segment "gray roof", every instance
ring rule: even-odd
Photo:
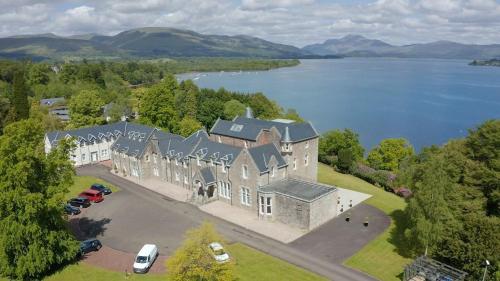
[[[286,166],[287,164],[281,155],[277,147],[272,143],[268,144],[250,148],[249,147],[248,151],[260,172],[263,173],[269,171],[270,167],[269,166],[270,159],[273,157],[275,158],[278,164],[278,167]]]
[[[160,130],[159,145],[160,151],[163,157],[168,156],[172,158],[176,158],[180,159],[189,157],[197,144],[202,140],[208,139],[208,135],[203,130],[199,130],[187,138],[185,139],[181,136],[169,133],[161,132]]]
[[[195,157],[205,161],[209,161],[213,160],[215,162],[220,163],[224,162],[228,167],[232,164],[235,158],[239,155],[242,150],[242,148],[222,143],[212,141],[208,139],[202,139],[196,146],[192,153],[192,157]]]
[[[215,178],[212,171],[209,167],[206,167],[202,169],[201,168],[200,173],[201,177],[205,184],[208,185],[216,182]]]
[[[335,191],[336,189],[335,187],[312,182],[289,178],[278,181],[273,182],[265,186],[260,187],[258,191],[265,193],[275,193],[295,198],[303,201],[310,202],[314,201],[320,198],[325,195]]]
[[[54,98],[42,99],[40,101],[40,105],[43,106],[51,106],[55,104],[55,103],[64,102],[65,100],[65,98],[63,97],[58,97]]]
[[[142,155],[147,145],[147,141],[158,129],[143,125],[132,123],[128,123],[124,122],[127,124],[125,133],[116,140],[110,148],[117,151],[122,152],[130,156],[138,157]]]
[[[53,131],[46,134],[49,140],[52,144],[56,144],[59,140],[67,136],[74,137],[79,141],[88,143],[95,140],[95,139],[110,138],[111,136],[116,137],[125,133],[128,125],[127,121],[114,123],[105,125],[90,127],[76,129],[63,131]]]
[[[288,137],[291,142],[297,142],[318,137],[319,135],[311,123],[307,122],[299,123],[300,122],[286,123],[264,120],[253,118],[248,118],[240,116],[235,118],[233,121],[229,121],[220,119],[215,123],[210,132],[210,133],[248,140],[255,141],[262,130],[269,130],[273,127],[278,129],[283,139],[286,134],[286,127],[288,127],[289,132]]]

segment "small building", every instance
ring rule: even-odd
[[[65,99],[64,97],[55,97],[57,98],[53,98],[41,99],[40,102],[40,106],[49,107],[51,107],[55,105],[59,105],[64,104],[66,100]]]
[[[467,273],[461,270],[455,268],[446,264],[432,259],[426,256],[419,256],[413,263],[406,266],[404,272],[403,281],[463,281],[466,279]]]

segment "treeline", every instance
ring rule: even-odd
[[[399,229],[394,233],[404,233],[404,237],[398,237],[403,243],[397,243],[400,252],[407,256],[416,257],[425,253],[434,258],[461,269],[469,273],[469,280],[479,280],[484,272],[486,259],[490,262],[486,280],[499,280],[500,247],[500,120],[489,120],[470,132],[466,138],[452,141],[441,147],[434,146],[423,149],[421,153],[415,154],[410,144],[404,139],[386,139],[368,153],[366,159],[357,134],[350,130],[336,130],[325,133],[320,137],[319,157],[320,161],[333,166],[339,171],[352,174],[391,191],[396,191],[403,187],[414,193],[407,199],[408,204],[397,225]]]
[[[222,88],[218,90],[206,89],[199,89],[193,82],[189,80],[178,83],[173,75],[167,75],[161,82],[148,88],[143,88],[135,92],[138,100],[139,116],[139,122],[159,127],[174,133],[186,136],[203,127],[210,130],[218,118],[232,119],[236,116],[244,114],[246,107],[251,107],[255,116],[262,119],[286,118],[298,121],[303,121],[294,109],[284,111],[277,103],[269,99],[261,93],[245,94],[228,91]]]

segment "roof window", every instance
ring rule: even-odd
[[[233,124],[230,129],[232,131],[237,132],[241,132],[242,128],[243,130],[243,125],[237,124]]]

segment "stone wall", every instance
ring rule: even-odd
[[[335,191],[320,198],[312,202],[311,205],[310,220],[309,229],[313,229],[319,226],[333,218],[337,216],[337,189]]]
[[[279,194],[274,194],[273,209],[272,211],[274,220],[276,220],[285,224],[297,227],[303,229],[309,229],[311,207],[309,203],[287,196]]]

